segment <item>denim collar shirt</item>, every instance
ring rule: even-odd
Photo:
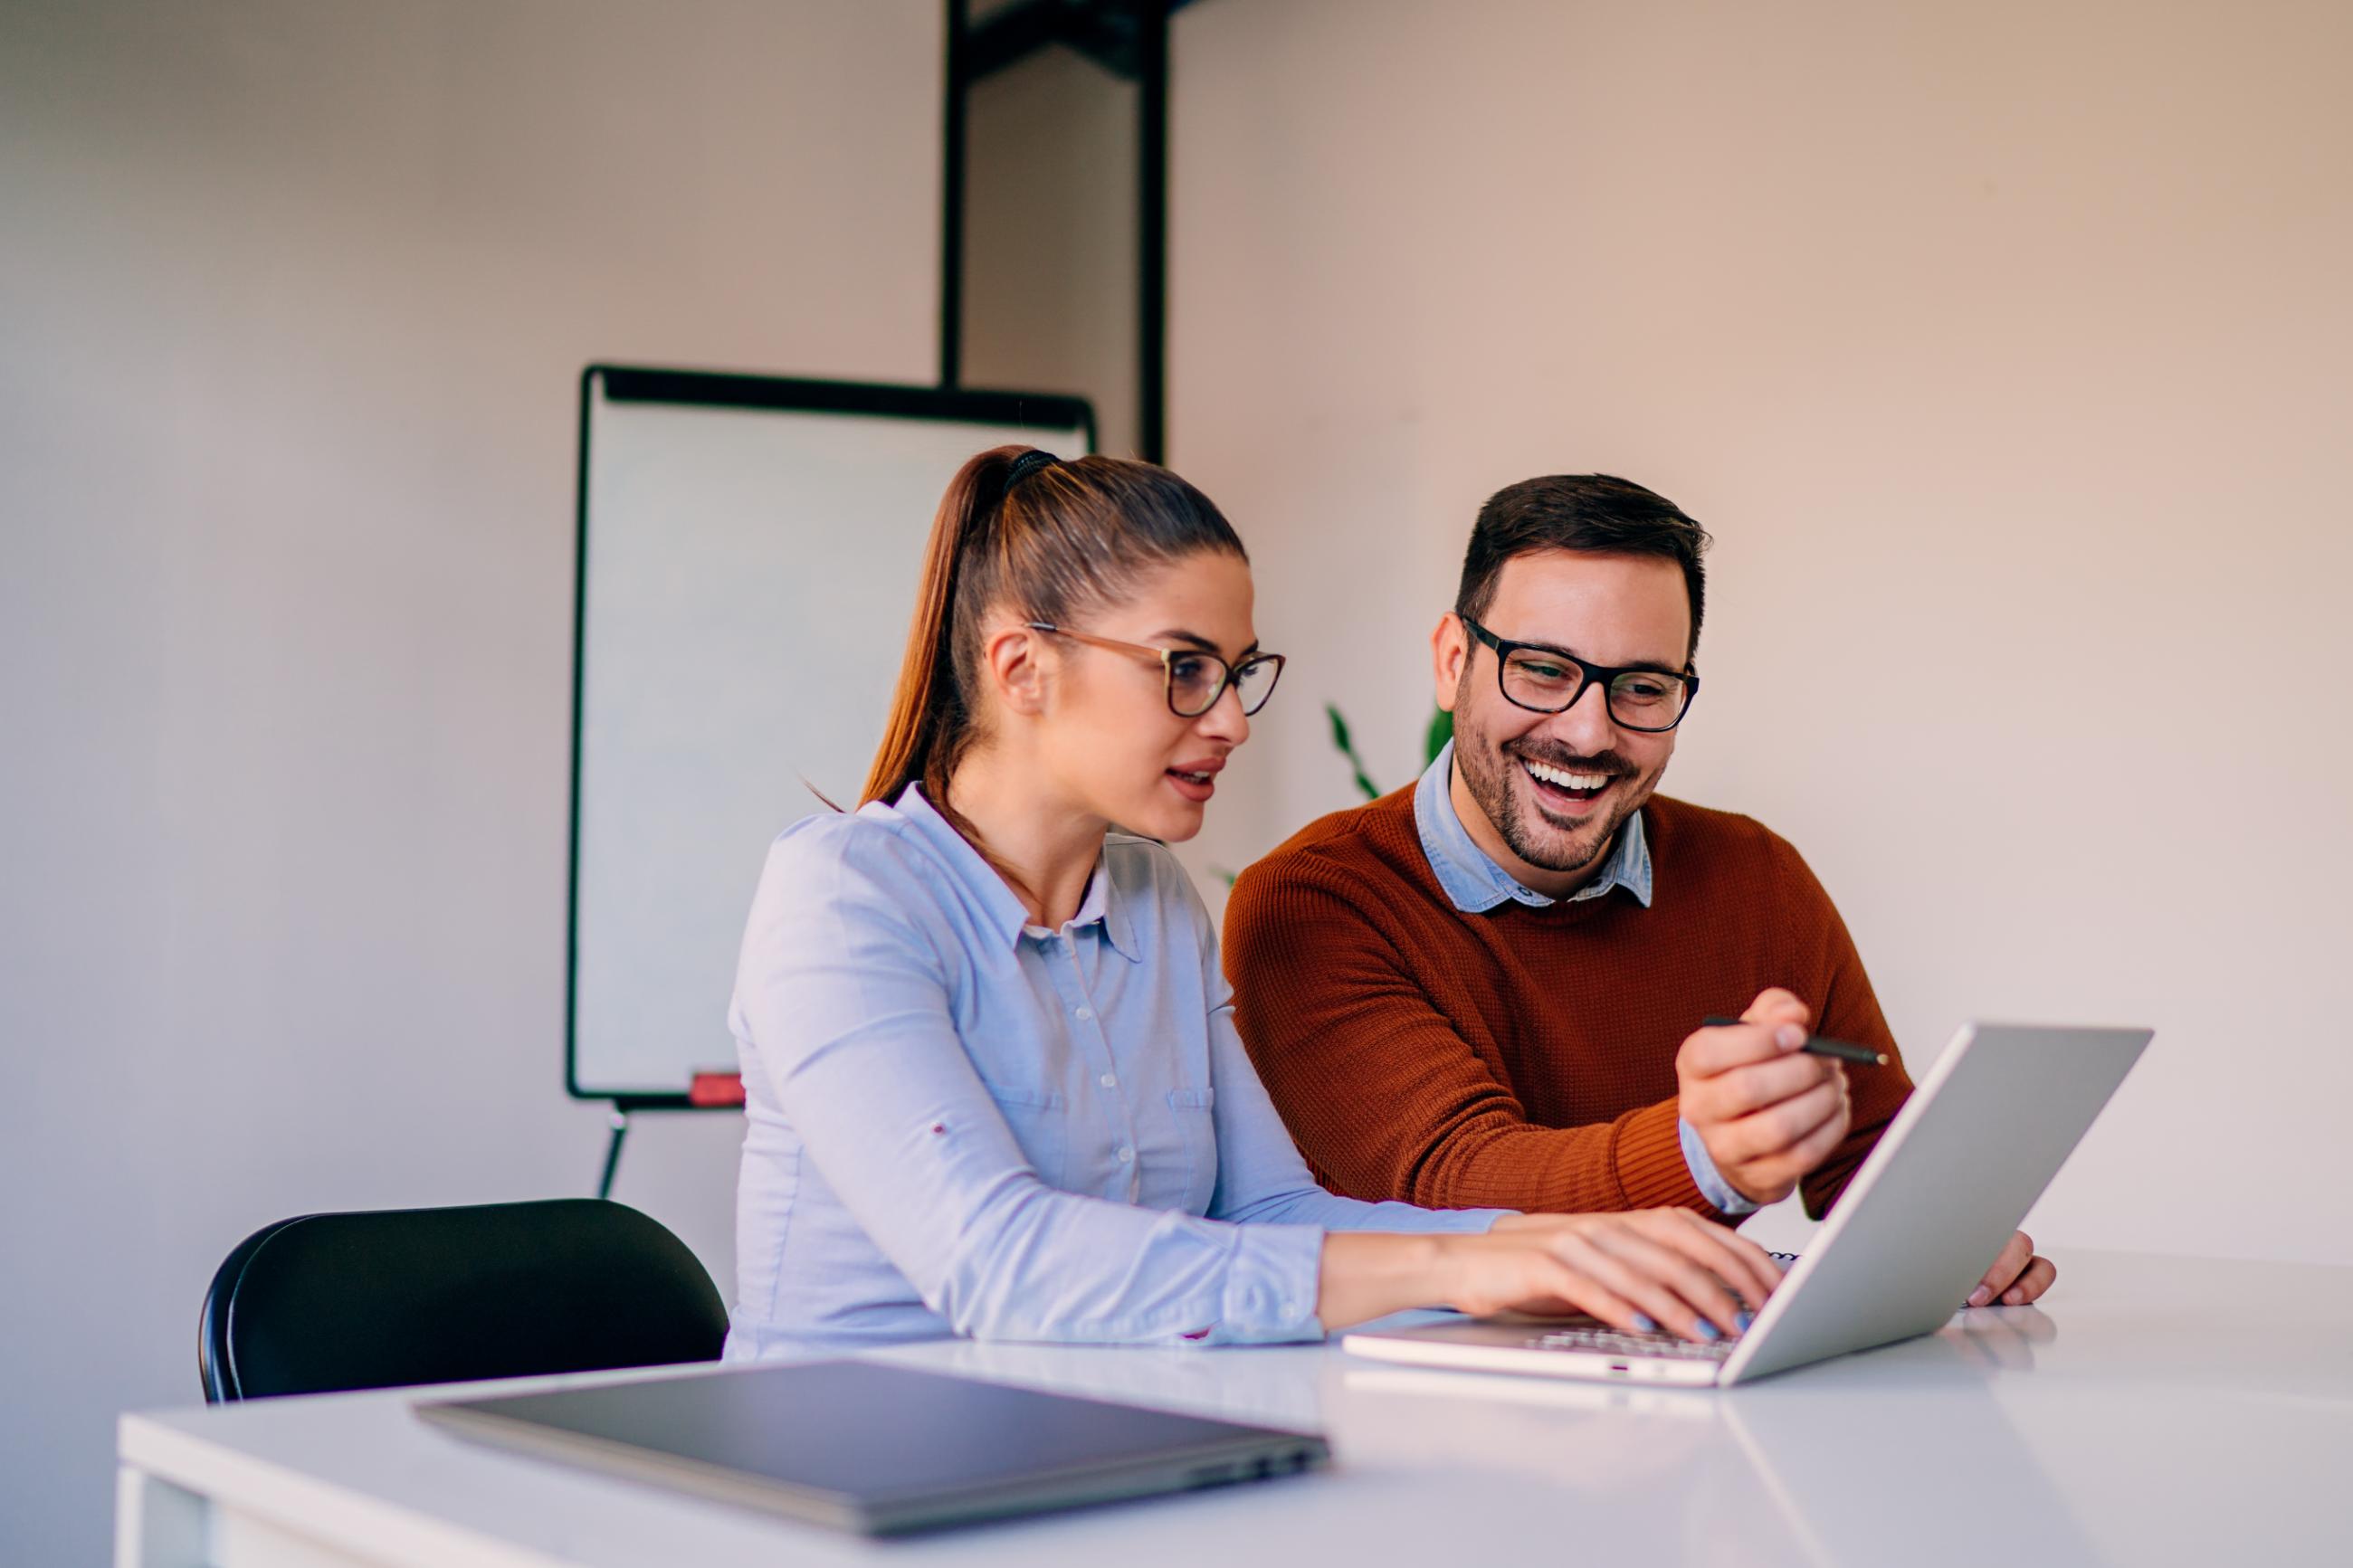
[[[1509,901],[1536,908],[1560,901],[1525,887],[1479,847],[1461,820],[1450,793],[1455,744],[1451,740],[1415,785],[1414,814],[1420,844],[1443,892],[1461,913],[1482,914]],[[1647,910],[1652,903],[1654,872],[1641,812],[1637,811],[1621,826],[1607,860],[1594,878],[1567,897],[1571,902],[1599,900],[1621,889]],[[1735,1217],[1754,1212],[1757,1205],[1731,1187],[1721,1175],[1695,1127],[1679,1121],[1680,1143],[1687,1167],[1702,1194],[1722,1213]]]
[[[1414,813],[1421,846],[1441,889],[1460,911],[1482,914],[1509,900],[1533,907],[1546,907],[1559,900],[1522,885],[1480,847],[1462,823],[1450,795],[1455,742],[1449,741],[1415,786]],[[1652,868],[1641,815],[1638,810],[1620,828],[1609,857],[1597,876],[1567,897],[1571,902],[1599,900],[1621,888],[1646,909],[1652,903]]]
[[[950,1336],[1079,1342],[1238,1343],[1314,1340],[1323,1235],[1329,1230],[1485,1231],[1501,1210],[1435,1211],[1341,1198],[1317,1186],[1260,1083],[1234,1029],[1213,927],[1197,892],[1165,845],[1112,833],[1075,916],[1058,929],[1042,929],[980,855],[913,784],[895,800],[797,822],[772,845],[747,922],[730,1018],[743,1068],[748,1111],[738,1196],[738,1284],[725,1353],[730,1361],[835,1352],[879,1342]]]

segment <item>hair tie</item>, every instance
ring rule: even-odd
[[[1033,447],[1014,460],[1008,470],[1004,488],[1008,493],[1027,477],[1041,468],[1053,466],[1058,460],[1054,454]]]

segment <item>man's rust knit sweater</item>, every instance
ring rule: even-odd
[[[1655,880],[1651,908],[1623,892],[1537,908],[1509,900],[1484,914],[1461,911],[1440,886],[1419,839],[1411,787],[1313,823],[1240,876],[1226,910],[1224,952],[1240,1035],[1290,1130],[1323,1182],[1343,1194],[1440,1207],[1496,1206],[1565,1213],[1674,1205],[1715,1214],[1691,1178],[1678,1141],[1677,1047],[1708,1015],[1737,1015],[1766,987],[1786,986],[1814,1009],[1816,1031],[1887,1050],[1890,1067],[1848,1068],[1854,1115],[1850,1137],[1801,1184],[1810,1213],[1824,1213],[1912,1088],[1854,946],[1829,897],[1790,845],[1751,819],[1655,796],[1643,807]]]

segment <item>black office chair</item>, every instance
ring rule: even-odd
[[[279,1221],[245,1239],[218,1268],[203,1305],[199,1364],[207,1401],[708,1361],[719,1355],[728,1322],[720,1296],[694,1255],[659,1223],[617,1202],[565,1199],[459,1207],[317,1215]]]

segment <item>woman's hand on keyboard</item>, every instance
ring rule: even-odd
[[[1622,1329],[1644,1332],[1662,1328],[1694,1341],[1710,1341],[1743,1331],[1780,1278],[1780,1268],[1756,1244],[1687,1210],[1655,1209],[1598,1215],[1523,1215],[1504,1216],[1486,1237],[1452,1237],[1461,1274],[1448,1303],[1478,1315],[1507,1310],[1538,1312],[1582,1310]]]

